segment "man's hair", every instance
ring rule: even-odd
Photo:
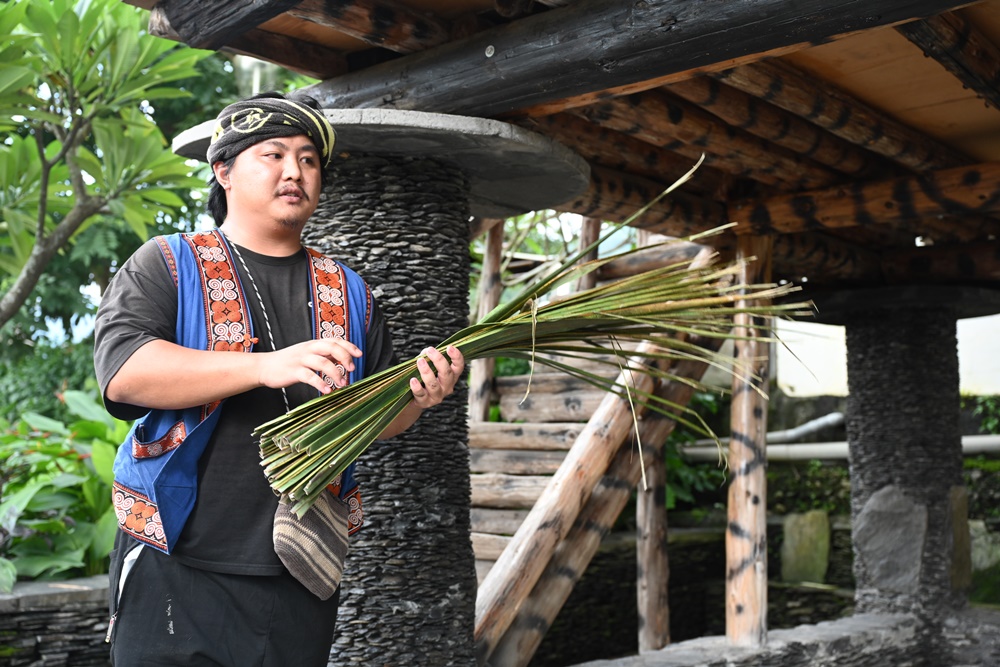
[[[228,213],[228,206],[224,189],[216,179],[213,171],[209,176],[208,183],[209,191],[207,205],[208,211],[212,216],[216,226],[221,226],[225,220]],[[289,99],[321,112],[321,107],[317,100],[309,96],[297,94],[285,95],[273,91],[258,94],[246,99],[249,100],[266,98]],[[324,187],[327,183],[327,166],[324,160],[320,160],[321,183]],[[224,168],[228,170],[232,168],[237,156],[232,157],[223,161]],[[260,140],[265,140],[267,136],[262,136]]]

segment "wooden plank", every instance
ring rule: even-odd
[[[470,424],[469,443],[470,449],[514,449],[569,450],[583,428],[581,423],[526,423],[482,422]]]
[[[505,421],[521,421],[533,423],[548,422],[587,421],[607,394],[607,392],[596,390],[581,392],[575,392],[563,394],[549,394],[532,392],[528,397],[522,400],[522,396],[504,395],[500,397],[500,416]]]
[[[570,6],[539,13],[454,42],[326,81],[308,90],[326,107],[349,108],[381,106],[477,116],[494,117],[532,106],[680,74],[681,79],[711,68],[722,68],[800,49],[841,35],[940,13],[963,3],[952,0],[805,0],[791,4],[784,0],[762,0],[749,4],[735,4],[721,0],[690,2],[683,0],[647,0],[641,3],[623,3],[612,0],[579,0]]]
[[[477,579],[477,585],[483,581],[496,562],[493,560],[484,560],[476,559],[475,564]]]
[[[509,475],[495,473],[471,474],[471,505],[481,507],[513,509],[530,509],[536,502],[552,478],[548,476],[531,476]]]
[[[470,511],[470,523],[472,532],[487,533],[498,535],[513,535],[527,516],[529,510],[519,509],[504,509],[472,507]]]
[[[900,25],[896,29],[957,78],[965,87],[975,91],[978,96],[995,109],[1000,109],[1000,48],[974,26],[956,13],[950,12],[923,20]]]
[[[726,634],[731,644],[743,646],[763,646],[767,640],[766,443],[767,423],[767,400],[761,393],[767,391],[768,369],[768,343],[760,339],[764,335],[755,329],[751,315],[738,314],[734,316],[735,353],[738,366],[747,378],[734,377],[731,410],[731,435],[728,458],[731,473],[727,504],[728,524],[726,535]],[[751,285],[770,282],[770,245],[767,237],[740,236],[737,248],[738,259],[758,258],[742,265],[738,279],[741,284]]]
[[[429,13],[416,10],[393,0],[304,0],[286,12],[291,16],[344,33],[377,47],[385,48],[398,53],[410,53],[425,50],[445,43],[449,40],[450,28],[448,22]]]
[[[581,251],[597,242],[600,235],[602,223],[600,219],[587,217],[582,220],[579,238],[579,247]],[[574,291],[579,292],[594,288],[597,284],[597,278],[596,269],[578,278],[574,286]],[[583,263],[589,262],[598,259],[598,249],[595,245],[579,262]]]
[[[818,125],[843,139],[877,153],[901,165],[917,170],[949,167],[969,163],[968,158],[948,146],[897,122],[846,93],[825,83],[819,88],[815,79],[784,63],[772,61],[739,67],[712,75],[727,84],[762,99]]]
[[[878,253],[863,246],[845,242],[820,232],[807,232],[783,235],[774,239],[772,254],[775,274],[800,284],[802,277],[807,277],[810,284],[878,283],[883,279],[881,259]]]
[[[490,560],[495,561],[511,541],[511,537],[484,533],[471,532],[471,540],[474,553],[477,560]]]
[[[498,305],[503,287],[501,279],[501,267],[503,246],[504,224],[497,224],[490,229],[487,236],[479,283],[477,289],[478,298],[476,322],[480,320]],[[471,422],[488,420],[492,401],[493,374],[496,360],[492,358],[471,360],[470,366],[469,393],[468,399],[469,417]]]
[[[629,134],[649,143],[674,151],[696,160],[702,153],[706,154],[706,163],[733,175],[792,190],[821,187],[832,184],[841,178],[838,173],[807,158],[727,124],[698,106],[660,90],[653,90],[621,98],[610,99],[573,111],[604,127]]]
[[[787,233],[832,228],[877,225],[895,226],[940,215],[960,216],[965,215],[980,216],[1000,212],[1000,163],[984,163],[929,172],[920,175],[870,183],[859,183],[823,190],[776,196],[762,201],[742,201],[731,203],[729,217],[749,226],[740,230],[762,233]]]
[[[543,394],[568,393],[584,391],[595,391],[594,387],[583,380],[564,373],[556,372],[539,372],[529,375],[505,376],[496,378],[495,389],[499,396],[513,395],[519,400],[525,396],[526,390],[530,389],[529,398],[532,393]],[[592,368],[600,370],[603,377],[613,378],[619,371],[603,364],[594,364]]]
[[[689,261],[706,247],[693,243],[677,241],[672,243],[645,248],[607,263],[598,270],[598,279],[603,280],[615,280],[628,277],[650,270],[672,264]]]
[[[299,0],[216,0],[210,3],[199,0],[161,0],[153,9],[150,15],[160,15],[172,26],[183,42],[192,47],[213,50],[225,46],[248,31],[281,14],[299,2]]]
[[[470,472],[475,473],[503,473],[515,475],[550,475],[555,473],[565,456],[565,451],[541,451],[518,449],[511,450],[495,449],[470,449]]]

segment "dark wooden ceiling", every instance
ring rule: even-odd
[[[957,284],[996,287],[1000,270],[1000,0],[967,3],[922,0],[306,0],[124,0],[151,10],[151,31],[198,47],[230,50],[274,62],[323,80],[309,91],[327,107],[386,107],[497,118],[546,134],[578,152],[593,167],[590,190],[556,208],[613,221],[628,216],[692,166],[703,152],[707,159],[693,180],[642,218],[636,225],[676,237],[738,221],[737,231],[773,235],[775,277],[836,289],[890,285]],[[717,242],[723,252],[733,248],[732,233]]]

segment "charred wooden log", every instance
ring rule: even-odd
[[[409,53],[421,51],[446,43],[450,37],[451,28],[448,22],[425,12],[421,12],[394,0],[305,0],[287,11],[290,16],[337,30],[374,46],[385,48],[398,53]]]

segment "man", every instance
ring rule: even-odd
[[[213,169],[208,203],[219,229],[204,233],[161,237],[146,244],[120,268],[103,299],[96,325],[95,365],[108,410],[123,420],[142,417],[116,459],[115,505],[121,528],[112,557],[111,592],[112,623],[108,633],[116,666],[181,665],[282,666],[327,664],[340,590],[324,601],[297,571],[293,577],[275,551],[278,501],[260,469],[258,448],[251,435],[255,427],[316,396],[395,363],[386,322],[366,285],[352,271],[300,245],[300,234],[317,205],[334,144],[334,132],[314,102],[267,94],[232,104],[221,112],[208,154]],[[411,380],[412,403],[382,434],[383,439],[404,431],[426,410],[451,394],[465,367],[461,353],[450,346],[446,355],[430,347],[418,363],[420,380]],[[358,524],[358,494],[350,467],[329,494],[353,505],[351,521]]]

